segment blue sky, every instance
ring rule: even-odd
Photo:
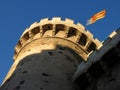
[[[63,18],[69,18],[75,21],[75,23],[79,22],[85,26],[88,19],[94,14],[104,9],[108,10],[107,11],[106,17],[102,19],[97,21],[97,22],[86,27],[86,29],[93,33],[94,37],[99,39],[101,41],[105,40],[111,32],[119,28],[120,26],[120,12],[119,8],[120,0],[1,0],[0,3],[0,83],[2,82],[7,73],[13,62],[13,58],[14,48],[19,38],[23,31],[33,23],[36,21],[40,22],[40,19],[48,17],[50,18],[58,16]]]

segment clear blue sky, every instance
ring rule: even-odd
[[[79,22],[84,25],[86,25],[86,21],[94,14],[104,9],[108,10],[107,11],[107,13],[106,17],[100,20],[95,23],[90,25],[87,27],[85,28],[88,29],[92,34],[93,32],[94,37],[99,39],[101,41],[105,40],[111,32],[119,28],[120,26],[120,0],[1,0],[0,3],[0,84],[6,75],[13,62],[13,56],[14,48],[20,36],[25,29],[26,28],[36,21],[40,22],[40,19],[48,17],[53,18],[51,17],[59,16],[63,18],[69,18],[74,20],[76,24],[78,22]]]

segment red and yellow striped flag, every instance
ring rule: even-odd
[[[104,18],[106,14],[106,10],[103,10],[95,14],[87,21],[87,25],[94,23],[98,20]]]

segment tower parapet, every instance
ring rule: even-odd
[[[73,46],[64,42],[55,42],[58,44],[64,46],[64,45],[71,48],[72,49],[78,54],[86,61],[91,51],[98,50],[102,45],[102,43],[98,40],[93,38],[93,36],[90,32],[85,30],[84,26],[79,23],[78,24],[74,24],[74,21],[69,19],[61,20],[61,18],[59,17],[57,17],[50,20],[47,18],[43,19],[39,22],[37,22],[33,23],[30,27],[25,30],[19,40],[15,48],[14,60],[19,59],[17,58],[21,57],[21,53],[26,56],[22,51],[26,45],[37,39],[50,38],[48,39],[52,38],[51,39],[57,38],[66,40],[72,43],[74,43],[75,46]]]
[[[28,28],[24,31],[15,47],[14,62],[11,68],[3,82],[2,86],[1,87],[2,90],[75,90],[74,88],[72,76],[77,69],[77,66],[83,61],[87,61],[87,59],[91,53],[91,52],[99,49],[102,45],[102,43],[98,40],[93,38],[93,36],[89,31],[85,30],[84,26],[83,26],[79,23],[74,25],[74,21],[73,21],[69,19],[61,20],[62,19],[58,17],[51,20],[47,18],[43,19],[39,22],[34,23]]]

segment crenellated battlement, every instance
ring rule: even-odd
[[[87,60],[87,58],[92,51],[97,50],[102,46],[102,43],[98,40],[93,38],[93,35],[87,30],[85,30],[84,26],[79,23],[78,24],[74,24],[74,21],[69,19],[62,20],[60,17],[55,17],[50,20],[47,18],[43,19],[39,22],[37,22],[33,23],[30,27],[25,30],[21,36],[15,48],[14,60],[16,59],[19,53],[20,53],[24,46],[33,41],[37,39],[44,38],[57,38],[64,39],[76,44],[79,48],[83,50],[82,52],[86,53],[85,54],[85,56],[82,56],[81,54],[81,50],[80,52],[76,49],[75,49],[72,47],[70,48],[74,49],[84,60]]]

